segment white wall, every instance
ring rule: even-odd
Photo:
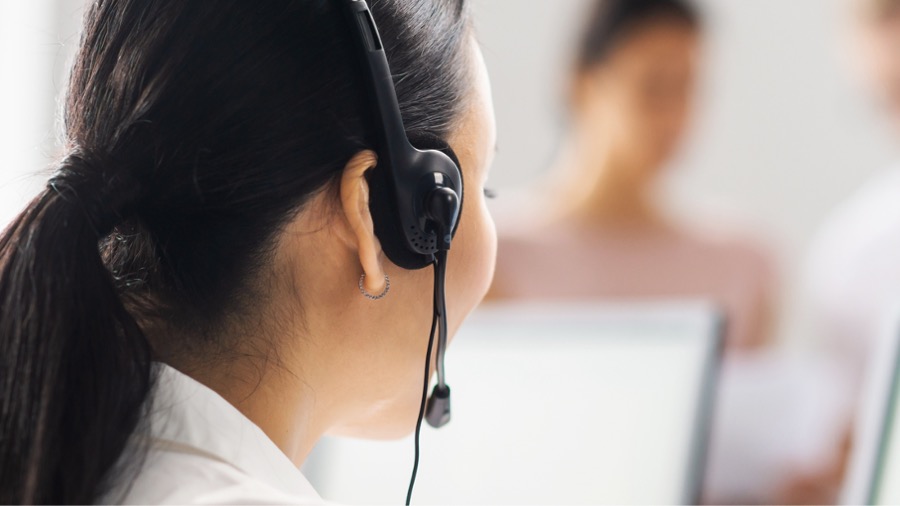
[[[676,212],[711,217],[725,216],[755,229],[756,235],[768,240],[781,263],[785,280],[786,328],[796,329],[799,274],[809,241],[828,212],[870,174],[890,163],[897,153],[874,106],[853,83],[846,60],[851,15],[844,0],[706,0],[701,2],[709,19],[708,68],[703,85],[702,110],[688,147],[672,171],[666,194]],[[578,35],[580,14],[593,3],[589,0],[475,0],[479,31],[493,83],[501,144],[490,184],[501,189],[529,181],[546,168],[561,134],[560,94],[569,51]]]
[[[786,273],[789,306],[796,306],[796,275],[809,240],[826,213],[870,173],[890,162],[896,153],[874,109],[852,84],[839,57],[848,16],[840,0],[704,0],[710,18],[709,59],[702,113],[683,160],[673,170],[668,194],[674,208],[683,213],[729,214],[756,227],[762,236],[770,239]],[[480,32],[493,82],[500,132],[500,150],[490,184],[501,189],[530,181],[548,165],[562,131],[560,89],[569,59],[568,49],[578,35],[578,16],[591,0],[473,0]],[[82,0],[0,1],[0,222],[7,222],[44,180],[36,175],[58,152],[55,124],[56,97],[65,84],[62,70],[73,48]]]
[[[52,145],[53,103],[54,82],[51,63],[56,49],[55,41],[56,27],[52,11],[53,3],[49,1],[25,2],[5,1],[0,4],[0,179],[0,215],[5,223],[12,214],[11,208],[18,207],[39,183],[27,176],[43,163],[48,145]]]
[[[66,81],[66,67],[77,44],[77,33],[80,22],[82,0],[0,0],[0,225],[10,221],[44,184],[49,163],[59,156],[58,102]]]

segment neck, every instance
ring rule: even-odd
[[[217,361],[214,365],[182,363],[177,360],[164,360],[169,364],[207,386],[219,394],[262,430],[298,467],[302,465],[316,443],[324,434],[327,429],[327,421],[321,417],[328,412],[317,401],[316,390],[310,385],[317,384],[305,370],[302,377],[283,364],[279,353],[256,350],[241,350],[231,354],[232,359]],[[270,350],[276,350],[274,342]]]
[[[566,150],[557,165],[566,176],[562,188],[563,207],[568,218],[592,224],[619,228],[654,227],[661,224],[661,216],[654,204],[652,182],[641,176],[647,172],[621,157],[615,156],[612,150],[594,147],[579,150],[577,146]]]

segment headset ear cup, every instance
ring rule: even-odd
[[[406,245],[406,239],[398,218],[397,200],[388,177],[388,171],[383,167],[377,167],[366,174],[370,197],[369,208],[373,219],[374,231],[387,258],[399,267],[409,270],[415,270],[423,268],[433,263],[434,259],[433,255],[423,255],[409,249]]]
[[[370,192],[370,211],[372,215],[376,234],[387,257],[396,265],[407,270],[417,270],[431,265],[435,260],[433,254],[424,254],[411,250],[407,245],[407,237],[398,217],[398,204],[390,177],[391,172],[387,167],[377,166],[366,174]],[[438,151],[449,157],[459,174],[459,182],[462,187],[463,182],[459,159],[448,143],[439,137],[427,134],[410,136],[410,142],[416,149],[424,151]],[[460,221],[463,207],[463,192],[458,192],[460,199],[460,215],[450,235],[455,235]]]

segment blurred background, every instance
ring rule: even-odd
[[[802,355],[825,347],[811,293],[809,255],[824,223],[868,178],[893,164],[900,144],[893,139],[886,115],[860,82],[854,36],[856,11],[852,0],[697,0],[703,19],[695,110],[682,143],[665,162],[665,168],[654,190],[660,208],[676,221],[726,236],[740,235],[764,256],[771,310],[766,339],[774,344],[766,347]],[[492,80],[499,130],[499,149],[489,184],[500,196],[494,203],[501,235],[520,225],[512,222],[529,188],[542,183],[559,160],[571,126],[570,102],[575,56],[593,0],[473,0],[478,32]],[[0,0],[0,223],[7,223],[45,182],[49,165],[59,156],[59,111],[68,63],[77,43],[83,0]],[[813,462],[835,453],[844,418],[834,414],[833,428],[799,455],[737,458],[727,442],[713,442],[713,466],[732,471],[710,479],[720,485],[721,500],[747,500],[747,490],[769,490],[754,500],[772,500],[786,485],[772,480],[736,485],[728,481],[749,471],[738,462],[754,462],[756,472],[782,459]],[[726,364],[725,389],[729,400],[764,376],[776,378],[771,389],[779,391],[781,369],[799,370],[794,363],[780,369],[781,357],[756,367],[757,355]],[[743,432],[771,432],[773,426],[737,427],[742,413],[759,409],[760,404],[741,405],[724,401],[718,418],[725,421],[719,439],[738,438],[759,441]],[[800,380],[788,378],[819,391],[844,382],[840,371],[817,365]],[[825,471],[798,464],[795,475]],[[810,408],[809,416],[841,409],[832,407]]]
[[[667,172],[661,194],[671,211],[695,221],[697,216],[751,230],[774,253],[782,281],[777,339],[792,344],[809,344],[802,286],[808,249],[824,220],[869,176],[891,164],[898,153],[884,119],[872,98],[863,92],[852,71],[852,2],[847,0],[753,0],[708,0],[696,2],[707,16],[705,48],[706,66],[702,70],[698,113],[685,146]],[[498,204],[502,205],[503,189],[528,185],[551,167],[565,128],[565,89],[590,0],[527,1],[483,0],[475,2],[479,32],[493,83],[499,128],[499,149],[490,182],[500,193]]]

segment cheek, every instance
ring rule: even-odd
[[[480,193],[467,193],[463,213],[458,232],[448,257],[447,287],[448,309],[452,331],[456,330],[465,318],[482,300],[490,287],[496,263],[497,237],[495,226],[485,204],[481,187],[474,190]]]
[[[890,98],[892,88],[896,83],[899,70],[895,49],[900,42],[895,34],[882,30],[869,35],[864,43],[862,53],[863,69],[873,89],[884,98]]]
[[[653,118],[648,109],[645,98],[639,90],[639,84],[629,79],[621,79],[608,94],[608,98],[601,113],[603,121],[606,125],[610,140],[616,149],[629,151],[639,149],[646,140]]]
[[[624,127],[623,120],[627,120],[630,116],[627,110],[627,104],[623,102],[623,97],[616,83],[610,83],[604,82],[591,85],[581,97],[575,112],[575,120],[580,131],[584,133],[588,139],[603,138],[604,141],[616,141],[623,133]]]
[[[617,101],[611,104],[608,114],[608,123],[609,141],[614,152],[628,159],[634,159],[639,158],[646,154],[647,145],[655,135],[654,118],[648,114],[639,97],[632,95],[621,95]]]
[[[619,145],[622,152],[629,154],[631,158],[642,163],[654,165],[662,162],[673,153],[685,132],[689,118],[690,98],[680,93],[673,93],[669,97],[649,97],[636,94],[628,102],[627,111],[622,115],[620,141]]]

